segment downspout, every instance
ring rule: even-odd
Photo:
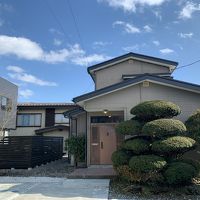
[[[87,120],[88,115],[87,111],[85,111],[86,113],[86,127],[85,140],[85,156],[86,168],[87,166],[87,142],[88,136],[87,132],[88,128],[87,129],[88,118]]]

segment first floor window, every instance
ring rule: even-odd
[[[17,126],[27,127],[31,126],[32,127],[37,126],[35,127],[40,126],[41,126],[41,114],[18,114],[17,117]]]

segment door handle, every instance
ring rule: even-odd
[[[101,149],[103,149],[103,142],[101,142]]]

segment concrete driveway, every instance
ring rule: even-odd
[[[82,199],[84,200],[89,199],[93,199],[97,200],[98,199],[102,200],[104,199],[108,199],[109,181],[108,179],[68,179],[60,178],[38,177],[0,177],[0,200],[28,200],[26,199],[33,200],[71,200]]]

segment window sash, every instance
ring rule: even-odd
[[[17,117],[17,126],[22,127],[37,127],[41,126],[41,114],[18,114]]]
[[[69,122],[69,118],[65,118],[63,114],[61,113],[56,113],[55,116],[55,124],[68,124]]]

